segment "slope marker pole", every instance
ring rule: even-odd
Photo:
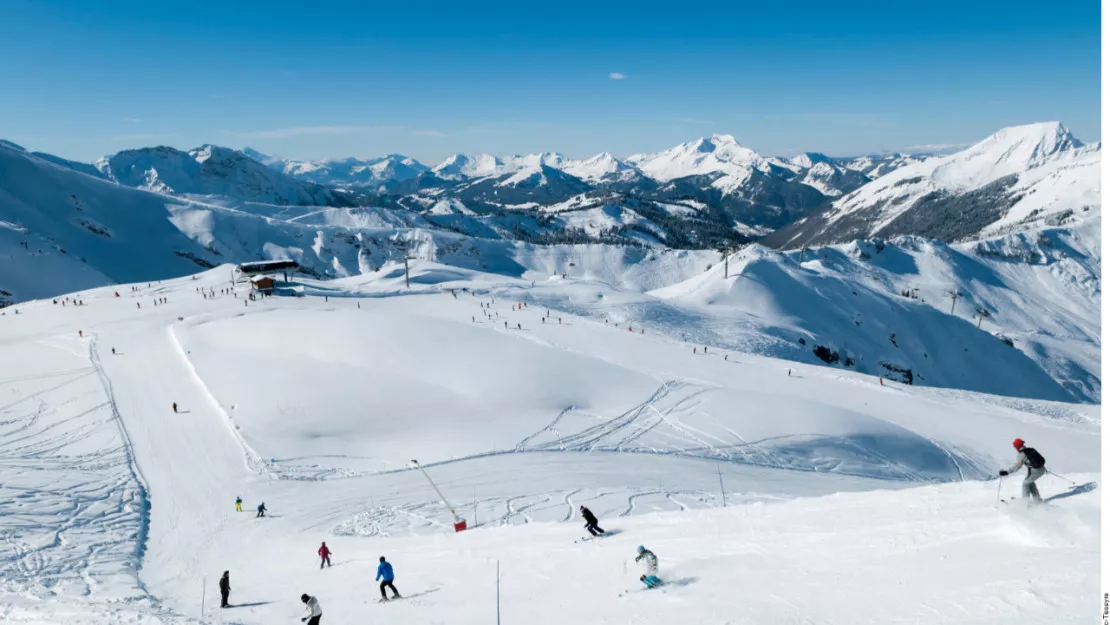
[[[723,478],[720,467],[720,465],[718,462],[717,467],[720,485],[722,500],[722,507],[726,507],[727,504],[726,499],[725,492],[723,484]]]

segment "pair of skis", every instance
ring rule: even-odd
[[[609,535],[606,533],[602,533],[601,535],[593,536],[584,536],[579,538],[574,541],[576,545],[577,544],[588,542],[593,540],[600,539],[607,537]]]
[[[628,589],[619,593],[617,596],[622,597],[626,596],[631,593],[636,592],[655,590],[665,588],[665,583],[661,580],[654,585],[649,586],[645,584],[641,587],[634,589]]]

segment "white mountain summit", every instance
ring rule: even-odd
[[[746,179],[753,170],[765,171],[769,170],[768,160],[762,157],[754,151],[738,144],[732,135],[716,134],[708,138],[700,138],[657,153],[632,155],[626,160],[635,166],[646,175],[656,180],[667,181],[688,176],[721,173]]]
[[[1085,146],[1057,121],[1005,128],[960,152],[909,163],[845,195],[821,214],[809,216],[776,235],[776,244],[793,246],[901,234],[917,234],[949,241],[997,235],[1025,225],[1059,223],[1073,215],[1100,210],[1100,144]]]

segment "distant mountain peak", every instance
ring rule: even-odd
[[[739,145],[731,135],[715,134],[708,138],[703,137],[654,154],[640,154],[629,157],[628,161],[635,165],[647,175],[657,180],[666,181],[695,175],[718,174],[725,174],[745,179],[755,169],[763,170],[768,167],[767,161],[751,149]]]
[[[26,152],[25,148],[13,142],[6,140],[0,139],[0,146],[12,149],[19,152]]]
[[[235,149],[211,144],[205,144],[189,151],[189,155],[193,157],[197,162],[202,163],[208,160],[218,160],[220,161],[242,159],[251,157]]]
[[[978,153],[996,152],[1001,160],[1013,160],[1018,159],[1026,163],[1033,163],[1063,151],[1075,149],[1083,146],[1082,142],[1075,138],[1066,127],[1059,122],[1044,122],[1003,128],[967,150]]]
[[[1100,152],[1082,144],[1058,121],[1003,128],[971,146],[953,154],[925,158],[898,157],[905,163],[834,201],[828,209],[773,235],[777,245],[797,246],[879,236],[884,237],[906,234],[951,241],[967,240],[1050,224],[1059,224],[1078,215],[1093,216],[1100,210]],[[857,171],[875,171],[876,158],[865,157],[854,161],[861,166]]]
[[[804,152],[801,154],[797,155],[790,159],[790,163],[796,166],[808,169],[813,167],[819,163],[831,163],[832,159],[828,156],[822,153],[816,152]]]

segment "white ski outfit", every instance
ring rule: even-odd
[[[1013,473],[1019,470],[1023,466],[1027,466],[1027,474],[1022,483],[1022,498],[1031,497],[1036,501],[1043,501],[1035,482],[1047,473],[1046,468],[1035,468],[1030,466],[1028,458],[1024,451],[1024,445],[1019,451],[1016,462],[1012,467],[1007,470],[1007,473]]]
[[[310,613],[309,616],[302,620],[307,622],[311,625],[316,625],[319,623],[322,616],[322,611],[318,601],[315,596],[310,596],[308,600],[305,604]]]

